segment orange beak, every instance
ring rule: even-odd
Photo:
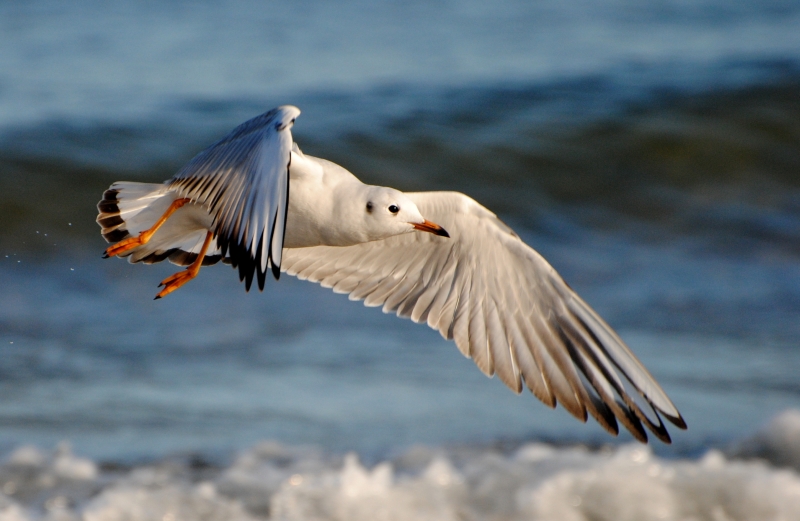
[[[424,223],[410,223],[415,229],[426,232],[432,233],[435,235],[449,238],[450,237],[448,233],[445,229],[438,225],[428,220],[424,220]]]

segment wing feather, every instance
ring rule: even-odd
[[[280,273],[289,191],[289,173],[292,143],[290,127],[300,111],[294,107],[284,106],[272,110],[242,124],[229,134],[194,157],[169,183],[169,188],[199,204],[206,206],[213,217],[213,229],[218,246],[233,266],[239,268],[240,279],[245,280],[248,291],[256,273],[259,288],[263,289],[265,275],[270,265],[276,279]]]
[[[520,315],[516,311],[509,322],[508,331],[520,368],[525,384],[532,393],[544,403],[551,407],[555,407],[556,403],[555,398],[548,384],[543,375],[543,371],[535,359],[532,350],[529,346],[528,342],[523,338],[522,329],[528,325],[520,325]]]
[[[470,351],[469,322],[468,317],[470,312],[469,307],[472,286],[471,281],[471,272],[461,265],[460,273],[461,277],[460,291],[453,307],[453,317],[452,322],[449,326],[448,331],[449,336],[454,340],[458,348],[463,355],[468,358],[470,357]]]
[[[493,301],[488,309],[487,318],[489,351],[494,361],[495,372],[498,376],[509,388],[518,393],[522,391],[519,368],[513,352],[510,347],[510,342],[504,321],[494,302]]]
[[[670,440],[661,416],[683,429],[686,424],[666,394],[620,338],[585,302],[567,286],[553,268],[490,212],[463,194],[436,192],[409,194],[424,216],[448,229],[450,239],[417,232],[353,246],[286,249],[283,256],[283,269],[289,274],[322,284],[370,306],[382,306],[385,313],[392,312],[437,329],[444,338],[454,340],[459,350],[488,375],[495,374],[514,391],[520,392],[524,383],[534,395],[551,407],[560,402],[566,410],[584,422],[589,414],[608,431],[616,435],[620,423],[640,441],[647,441],[645,427],[668,444]]]

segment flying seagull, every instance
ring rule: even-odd
[[[269,270],[277,280],[282,272],[349,294],[349,298],[428,325],[450,340],[487,375],[496,375],[517,394],[525,387],[551,408],[558,403],[583,422],[590,413],[602,427],[616,436],[619,422],[639,441],[647,442],[646,427],[666,444],[671,441],[662,417],[683,430],[687,426],[671,400],[617,334],[569,287],[543,257],[525,243],[493,213],[461,192],[404,193],[394,189],[364,184],[342,166],[301,153],[290,132],[300,110],[293,106],[282,106],[247,121],[197,155],[171,179],[161,184],[119,182],[112,184],[98,204],[98,221],[104,238],[111,243],[103,256],[128,257],[130,262],[156,263],[165,260],[188,268],[165,279],[156,299],[166,296],[196,276],[201,267],[223,261],[236,268],[248,291],[255,279],[262,290]]]

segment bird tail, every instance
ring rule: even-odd
[[[140,233],[151,228],[169,208],[179,195],[164,184],[156,184],[129,182],[115,182],[103,195],[103,199],[97,204],[98,212],[97,221],[101,228],[101,233],[107,242],[115,243]],[[211,217],[203,206],[190,203],[175,211],[150,239],[147,243],[120,254],[127,257],[131,263],[142,262],[149,264],[160,262],[167,259],[174,264],[185,266],[190,264],[197,258],[212,221]],[[221,252],[213,238],[202,265],[216,264],[221,258]]]

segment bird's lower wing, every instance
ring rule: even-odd
[[[425,323],[456,343],[461,352],[472,359],[486,375],[496,374],[513,390],[520,393],[523,383],[541,400],[552,407],[558,402],[584,422],[589,412],[610,433],[618,433],[618,421],[642,442],[647,439],[643,424],[665,443],[671,441],[660,416],[685,429],[683,418],[662,389],[611,328],[567,286],[551,266],[490,212],[464,194],[448,192],[409,193],[424,217],[441,225],[450,233],[450,239],[417,232],[349,247],[316,247],[285,250],[283,269],[290,274],[348,294],[352,300],[363,300],[367,306],[382,306],[384,311]]]

